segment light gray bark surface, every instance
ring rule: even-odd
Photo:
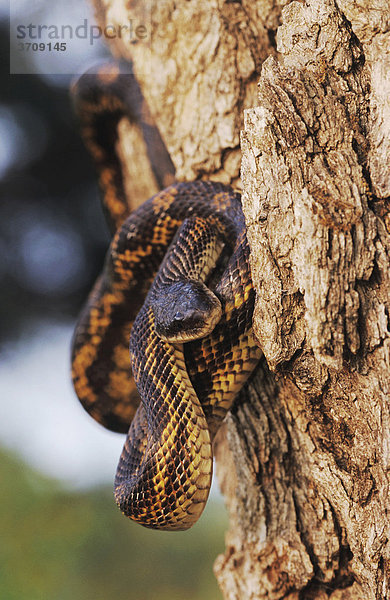
[[[239,185],[240,154],[240,131],[243,121],[243,109],[256,103],[256,88],[262,61],[268,56],[275,53],[274,38],[282,2],[245,0],[241,3],[216,0],[198,0],[174,2],[170,0],[136,0],[128,4],[122,0],[94,0],[98,18],[103,25],[112,24],[118,27],[132,19],[137,23],[144,23],[151,32],[151,43],[132,44],[126,36],[113,40],[113,49],[117,54],[133,60],[135,73],[140,83],[148,105],[158,125],[177,171],[178,179],[189,180],[201,176]]]
[[[384,600],[390,598],[389,485],[390,459],[390,283],[389,279],[390,185],[390,11],[388,0],[226,1],[180,0],[152,3],[152,52],[146,53],[142,46],[117,40],[115,52],[133,59],[135,70],[152,113],[166,143],[180,179],[213,178],[242,188],[256,298],[254,328],[265,358],[228,417],[216,443],[217,471],[231,517],[225,555],[218,557],[214,568],[225,599],[266,600]],[[122,0],[94,0],[101,23],[120,23],[142,7],[140,0],[129,5]],[[131,160],[131,148],[125,145],[124,156]],[[241,182],[238,174],[242,155]]]

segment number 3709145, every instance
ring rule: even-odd
[[[66,42],[60,42],[52,43],[50,42],[46,43],[42,42],[18,42],[18,49],[21,51],[31,51],[35,52],[52,51],[57,51],[62,52],[66,51]]]

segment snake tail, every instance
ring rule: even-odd
[[[125,190],[123,170],[117,149],[118,139],[118,125],[123,118],[127,119],[133,127],[137,128],[145,144],[152,171],[159,189],[163,188],[174,180],[174,167],[160,134],[153,120],[136,79],[128,73],[128,67],[119,63],[107,62],[100,66],[98,73],[92,68],[73,83],[71,90],[75,113],[79,120],[83,140],[95,164],[102,194],[102,204],[107,222],[113,235],[129,215],[133,208]]]

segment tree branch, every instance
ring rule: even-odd
[[[390,224],[390,9],[387,0],[230,1],[229,0],[152,2],[152,51],[124,39],[115,41],[114,53],[130,58],[154,119],[160,129],[180,179],[212,178],[241,187],[239,133],[241,128],[243,202],[251,251],[251,269],[257,295],[254,328],[265,358],[252,381],[236,403],[215,443],[218,477],[228,505],[231,523],[224,556],[218,558],[214,569],[226,599],[267,600],[378,600],[390,597],[389,492],[390,448],[389,232]],[[101,23],[121,24],[143,8],[142,1],[94,0]],[[123,158],[131,160],[131,149],[127,144]]]

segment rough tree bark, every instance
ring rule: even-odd
[[[151,4],[151,54],[142,45],[116,39],[113,52],[131,59],[152,114],[164,138],[180,179],[211,178],[241,187],[251,249],[252,273],[257,295],[254,326],[265,359],[229,415],[216,443],[217,472],[231,517],[225,555],[218,557],[214,570],[226,599],[378,600],[390,598],[390,409],[390,349],[389,326],[390,304],[389,238],[390,226],[390,9],[388,0],[235,0],[157,1]],[[93,0],[101,24],[121,24],[144,9],[143,1]],[[132,151],[123,131],[123,156],[130,161]]]

